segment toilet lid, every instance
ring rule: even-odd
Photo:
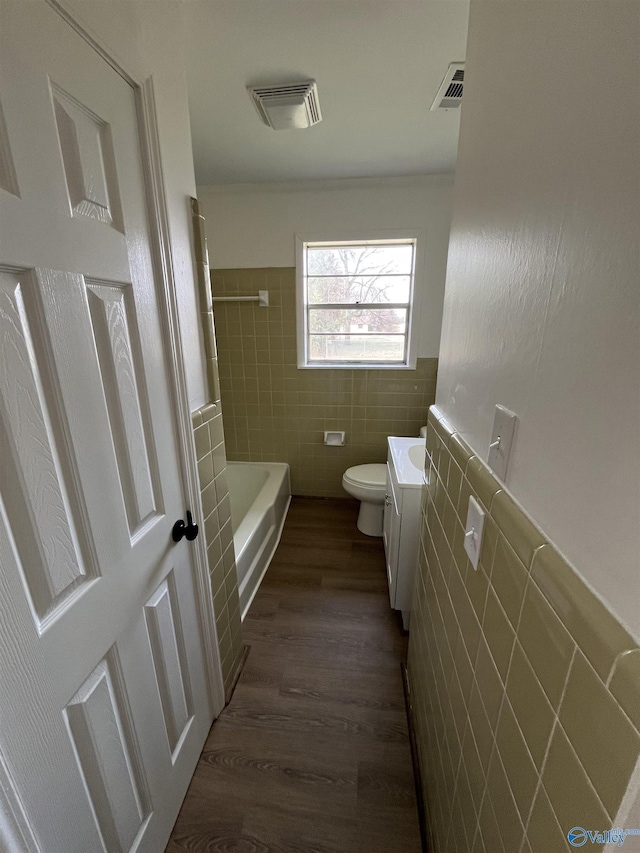
[[[372,464],[364,464],[351,467],[346,470],[344,476],[352,482],[366,486],[379,487],[384,487],[386,484],[386,464],[374,463]]]

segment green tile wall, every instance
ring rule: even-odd
[[[385,462],[387,451],[386,438],[390,435],[417,435],[435,398],[437,359],[418,359],[417,370],[301,370],[297,369],[295,282],[295,269],[286,268],[211,270],[213,296],[252,295],[265,288],[270,293],[270,307],[263,308],[254,303],[214,303],[219,370],[227,454],[234,461],[280,461],[290,463],[293,494],[346,497],[341,485],[342,474],[349,466],[370,462]],[[346,446],[339,448],[323,445],[323,431],[332,429],[346,430]]]
[[[226,476],[226,463],[222,419],[218,405],[209,404],[192,414],[204,520],[204,527],[214,608],[225,690],[228,696],[242,660],[243,646],[230,505]]]
[[[570,853],[566,832],[576,825],[598,831],[612,827],[640,751],[640,652],[637,645],[514,502],[482,462],[451,429],[434,406],[429,414],[426,463],[429,485],[424,489],[419,564],[411,626],[408,666],[412,714],[417,741],[432,853]],[[479,568],[475,572],[463,549],[463,527],[470,494],[482,504],[487,514]],[[628,838],[623,849],[640,850],[638,839]],[[603,845],[588,843],[589,851],[603,850]]]
[[[203,217],[200,213],[197,199],[191,199],[194,242],[200,309],[200,318],[204,334],[207,375],[211,402],[191,414],[199,475],[199,481],[203,512],[203,531],[206,541],[214,610],[226,697],[228,699],[242,662],[243,648],[230,504],[225,471],[226,457],[221,409],[215,334],[209,280],[208,257]]]

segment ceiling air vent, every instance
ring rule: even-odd
[[[441,109],[455,109],[460,107],[464,86],[464,63],[451,63],[448,68],[447,72],[431,107],[431,111]]]
[[[270,127],[276,130],[306,128],[318,123],[322,120],[318,98],[317,86],[315,80],[298,83],[276,86],[248,87],[248,91],[263,122]]]

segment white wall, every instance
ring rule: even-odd
[[[426,232],[426,255],[424,277],[416,286],[422,286],[422,306],[418,352],[419,357],[437,357],[439,346],[453,183],[453,176],[419,176],[406,178],[241,186],[199,187],[198,194],[206,221],[211,268],[295,267],[294,238],[296,233],[308,235],[335,235],[338,240],[341,234],[382,230],[421,229]]]
[[[502,0],[473,0],[470,19],[465,100],[463,110],[448,267],[437,403],[466,439],[486,460],[495,403],[501,403],[516,412],[520,420],[507,482],[514,496],[634,635],[640,640],[640,267],[638,251],[640,228],[640,62],[637,0],[506,3]]]
[[[153,0],[149,2],[118,2],[114,0],[65,0],[64,4],[72,13],[74,18],[109,51],[134,78],[142,80],[152,76],[156,99],[160,146],[167,198],[172,254],[183,342],[190,409],[197,409],[208,400],[201,328],[199,321],[193,257],[189,198],[196,194],[188,109],[183,44],[182,6],[169,0]]]

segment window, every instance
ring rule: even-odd
[[[358,368],[385,367],[415,367],[413,323],[417,239],[416,235],[373,240],[329,241],[297,239],[298,319],[298,365],[305,368],[340,367]]]

